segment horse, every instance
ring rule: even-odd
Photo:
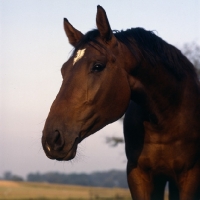
[[[64,18],[64,29],[70,43],[74,48],[72,55],[62,66],[61,71],[63,81],[60,89],[51,107],[43,129],[42,144],[47,157],[61,161],[71,160],[75,157],[78,145],[82,140],[109,124],[119,119],[125,114],[124,123],[125,150],[127,158],[127,179],[132,199],[139,200],[162,199],[166,182],[169,182],[169,199],[192,200],[200,199],[200,86],[194,66],[177,48],[169,44],[159,37],[152,31],[148,31],[142,28],[135,28],[119,31],[113,31],[110,26],[106,12],[101,6],[97,6],[96,22],[97,28],[84,34],[72,26],[68,20]]]

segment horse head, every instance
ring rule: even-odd
[[[130,65],[130,59],[124,59],[125,56],[130,53],[124,45],[117,40],[111,29],[107,18],[106,13],[102,7],[98,5],[96,19],[97,29],[89,32],[84,35],[72,26],[67,19],[64,19],[64,29],[70,44],[75,47],[74,52],[67,62],[63,64],[61,71],[63,79],[61,87],[52,105],[43,130],[42,145],[47,156],[52,159],[63,160],[69,160],[75,157],[78,144],[85,138],[99,130],[106,125],[115,121],[123,115],[129,103],[131,93],[130,84],[130,78],[128,75],[126,67]]]

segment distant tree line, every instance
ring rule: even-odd
[[[71,174],[67,174],[55,172],[43,173],[45,174],[37,173],[32,173],[28,174],[27,179],[27,181],[34,182],[43,182],[54,183],[63,184],[78,185],[85,186],[106,187],[113,187],[128,188],[127,182],[126,175],[125,171],[113,170],[106,172],[97,172],[89,174],[83,173],[76,174],[76,173]]]
[[[40,182],[44,182],[62,184],[78,185],[85,186],[104,187],[108,187],[112,188],[115,187],[124,188],[128,188],[127,182],[126,175],[125,171],[115,170],[110,170],[112,171],[102,172],[95,172],[90,174],[82,173],[77,173],[67,174],[56,172],[41,173],[37,172],[38,173],[32,173],[28,174],[26,180],[19,176],[15,175],[14,175],[10,172],[5,172],[2,178],[0,178],[4,180],[15,181],[19,181]]]
[[[5,172],[2,178],[0,178],[0,179],[12,181],[23,181],[25,180],[21,177],[17,175],[15,175],[8,171],[9,172]]]

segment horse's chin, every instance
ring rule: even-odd
[[[70,150],[65,157],[61,158],[63,157],[59,158],[54,158],[58,161],[68,161],[73,159],[74,158],[75,158],[77,150],[78,149],[74,150]]]

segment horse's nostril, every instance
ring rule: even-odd
[[[46,141],[47,141],[47,146],[46,144],[48,151],[52,150],[56,150],[57,151],[62,149],[64,145],[64,140],[61,133],[57,130],[52,133],[48,134]]]

